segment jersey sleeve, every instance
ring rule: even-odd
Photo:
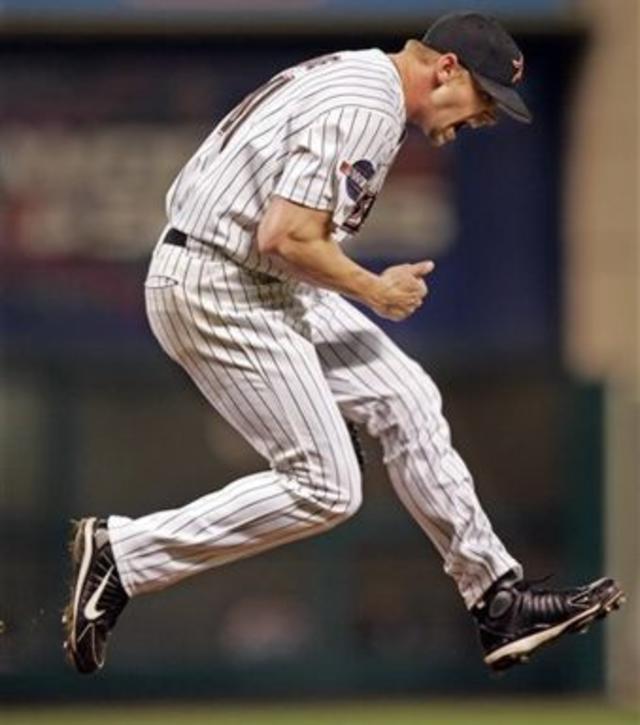
[[[380,112],[364,108],[343,107],[324,114],[300,133],[285,161],[283,172],[272,193],[313,209],[333,211],[334,226],[340,226],[365,194],[370,194],[381,186],[391,155],[392,139],[397,133],[392,119]]]

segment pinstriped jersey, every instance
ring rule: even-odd
[[[309,207],[332,212],[332,237],[339,242],[358,231],[370,210],[397,153],[404,134],[406,118],[401,79],[391,59],[379,49],[347,51],[317,58],[279,73],[247,97],[220,122],[181,171],[166,195],[169,224],[206,244],[221,248],[226,255],[250,269],[282,277],[266,256],[259,254],[256,237],[257,227],[270,199],[275,195]]]

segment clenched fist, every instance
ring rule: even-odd
[[[417,263],[396,265],[388,268],[378,277],[378,284],[372,289],[368,304],[379,316],[396,321],[400,321],[407,318],[421,306],[428,292],[428,288],[423,278],[434,270],[435,264],[430,260]]]

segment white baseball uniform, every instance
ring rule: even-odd
[[[372,205],[403,139],[406,118],[401,80],[391,60],[381,50],[339,52],[284,71],[248,97],[220,122],[180,173],[167,194],[168,225],[154,251],[146,283],[146,302],[150,326],[166,353],[184,368],[207,399],[269,462],[269,469],[241,478],[182,507],[137,518],[110,516],[109,530],[122,584],[130,595],[160,589],[206,569],[329,529],[354,513],[361,503],[361,475],[344,418],[360,423],[381,442],[390,479],[398,495],[443,557],[445,571],[452,576],[469,608],[495,579],[511,569],[522,571],[495,534],[476,497],[472,477],[451,442],[438,391],[431,378],[370,320],[340,295],[303,284],[279,271],[257,248],[256,229],[273,195],[332,213],[334,238],[339,241],[357,232]]]

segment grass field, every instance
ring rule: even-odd
[[[468,701],[458,704],[443,701],[412,703],[398,703],[290,705],[212,706],[182,706],[174,705],[147,707],[137,705],[116,707],[0,708],[1,725],[263,725],[507,725],[614,725],[640,722],[640,715],[614,709],[601,702],[550,701]]]

